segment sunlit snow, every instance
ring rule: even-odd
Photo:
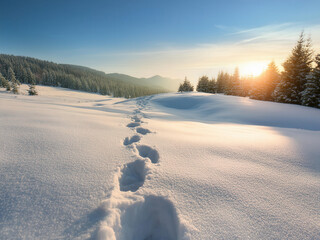
[[[58,88],[37,86],[40,96],[14,95],[0,89],[0,239],[130,239],[135,240],[158,239],[320,239],[320,110],[301,106],[258,101],[240,97],[193,93],[182,93],[163,94],[128,100]],[[22,86],[23,93],[28,86]]]

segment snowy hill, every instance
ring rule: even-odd
[[[175,119],[178,117],[185,120],[192,120],[210,123],[235,123],[251,125],[271,126],[276,127],[291,128],[315,130],[319,131],[320,127],[319,110],[290,104],[281,104],[273,102],[262,101],[258,101],[242,97],[228,96],[217,94],[217,95],[200,93],[187,93],[181,94],[178,93],[174,94],[170,94],[158,95],[153,101],[160,107],[166,107],[160,109],[166,112],[169,112],[174,115]]]
[[[320,231],[320,148],[320,110],[300,106],[257,101],[239,97],[193,93],[183,94],[163,94],[129,100],[104,96],[59,88],[38,86],[39,96],[15,95],[0,91],[1,124],[0,129],[0,227],[1,239],[219,239],[318,239]]]

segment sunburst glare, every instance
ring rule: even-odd
[[[252,77],[258,76],[267,68],[267,64],[269,63],[261,62],[249,62],[247,63],[241,64],[239,67],[241,76],[254,76]]]

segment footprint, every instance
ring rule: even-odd
[[[142,134],[143,135],[145,135],[152,132],[150,130],[145,128],[139,127],[140,128],[136,128],[136,132]]]
[[[171,201],[162,196],[148,195],[133,202],[123,202],[116,213],[120,214],[119,225],[112,223],[116,221],[109,221],[108,228],[100,229],[100,235],[112,236],[116,239],[131,239],[152,240],[150,239],[159,240],[168,240],[189,239],[187,230],[185,225],[180,222],[176,209]]]
[[[140,126],[140,123],[132,122],[133,123],[129,123],[127,126],[127,127],[132,128],[139,126]]]
[[[138,116],[134,116],[130,118],[135,122],[141,122],[141,120]]]
[[[124,165],[124,166],[121,171],[122,173],[120,177],[119,178],[119,182],[120,190],[123,191],[130,191],[134,192],[136,191],[144,184],[145,178],[148,172],[148,170],[146,166],[146,162],[142,160],[137,160],[135,161]]]
[[[106,105],[104,104],[99,103],[94,105],[100,107]]]
[[[126,146],[136,142],[140,141],[141,137],[139,135],[135,135],[130,138],[128,137],[125,138],[123,144]]]
[[[151,146],[143,145],[137,145],[136,147],[138,151],[140,156],[144,158],[149,158],[153,164],[158,162],[160,157],[158,152],[157,150],[150,147]]]

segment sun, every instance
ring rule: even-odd
[[[245,63],[239,66],[239,68],[241,76],[251,76],[255,77],[258,76],[266,69],[267,65],[266,63],[262,62],[247,62],[249,63]]]

